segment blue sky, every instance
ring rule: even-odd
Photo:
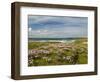
[[[88,18],[86,17],[76,17],[60,16],[41,16],[29,15],[28,18],[28,37],[31,38],[65,38],[80,37],[87,37],[88,20]]]

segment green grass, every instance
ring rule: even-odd
[[[41,66],[56,65],[67,65],[82,64],[87,64],[88,62],[87,46],[87,39],[85,38],[83,39],[77,39],[73,42],[69,43],[65,42],[67,43],[55,42],[30,42],[28,43],[28,47],[29,51],[32,50],[34,51],[35,49],[37,53],[32,53],[28,55],[28,66]],[[41,50],[44,51],[44,50],[49,52],[50,53],[46,53],[40,52]],[[61,47],[58,46],[60,45]]]

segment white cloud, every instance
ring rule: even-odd
[[[28,29],[29,32],[33,30],[32,29],[30,26]]]

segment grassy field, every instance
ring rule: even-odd
[[[76,39],[71,41],[61,42],[36,42],[38,41],[30,42],[28,44],[28,66],[42,66],[57,65],[69,65],[82,64],[86,64],[88,63],[87,48],[87,39],[85,38],[81,39]]]

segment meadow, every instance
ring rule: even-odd
[[[48,41],[44,42],[40,41],[29,41],[28,44],[28,66],[43,66],[58,65],[70,65],[83,64],[87,64],[88,62],[87,42],[87,38],[80,38],[78,39],[77,39],[66,41],[67,40],[63,41]]]

